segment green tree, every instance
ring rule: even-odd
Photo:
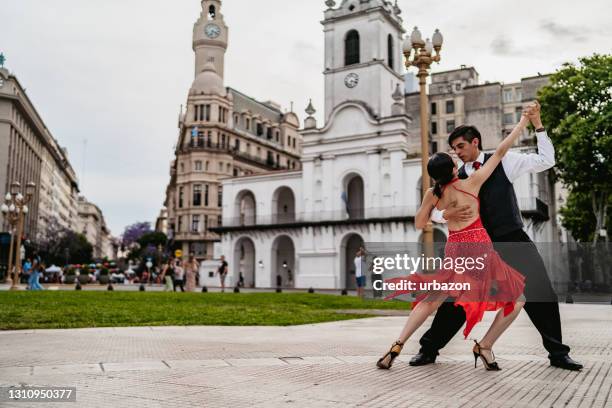
[[[542,105],[542,117],[556,148],[556,176],[569,189],[568,205],[562,210],[563,224],[577,240],[591,240],[596,243],[599,237],[598,232],[608,226],[608,211],[611,203],[612,183],[612,89],[612,55],[595,55],[580,58],[579,64],[565,63],[562,68],[551,76],[550,83],[539,91],[538,98]]]

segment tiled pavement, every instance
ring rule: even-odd
[[[121,407],[401,407],[612,407],[612,305],[566,305],[561,306],[564,328],[564,339],[572,348],[572,356],[585,364],[585,369],[579,373],[550,368],[537,333],[524,313],[502,338],[495,349],[502,372],[485,372],[481,364],[474,370],[470,343],[457,336],[443,352],[435,365],[417,368],[408,366],[407,361],[418,348],[417,340],[424,328],[404,347],[404,353],[389,372],[376,369],[374,363],[398,334],[405,317],[381,317],[321,324],[284,327],[155,327],[0,332],[0,385],[22,385],[77,386],[77,403],[44,404],[44,406]],[[481,337],[493,316],[487,316],[487,320],[474,329],[473,336]],[[0,407],[43,407],[38,403],[4,403]]]

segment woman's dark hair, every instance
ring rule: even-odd
[[[428,162],[427,169],[429,175],[435,182],[433,192],[440,199],[442,195],[442,187],[452,181],[454,177],[454,172],[453,172],[455,165],[450,155],[442,152],[438,152],[431,156]]]
[[[465,125],[461,125],[454,129],[452,133],[448,136],[448,143],[451,148],[454,140],[458,138],[464,138],[467,142],[471,143],[474,139],[478,139],[478,146],[479,150],[482,150],[482,145],[481,134],[475,126]]]

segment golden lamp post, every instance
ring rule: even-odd
[[[25,217],[28,213],[28,209],[27,205],[33,197],[36,188],[36,184],[32,182],[27,183],[25,197],[20,193],[21,184],[16,181],[11,184],[10,189],[5,198],[5,203],[0,206],[1,211],[11,227],[11,236],[8,265],[8,278],[10,279],[11,273],[13,273],[10,290],[16,290],[21,270],[21,239],[23,234]],[[17,233],[13,234],[15,226],[17,226]],[[13,252],[16,256],[13,264]]]
[[[422,178],[422,195],[424,196],[431,184],[429,176],[427,172],[427,163],[429,156],[429,140],[428,136],[429,128],[428,105],[428,99],[426,91],[426,79],[429,74],[428,71],[433,61],[440,62],[440,51],[442,47],[443,37],[438,29],[435,30],[431,41],[428,37],[424,42],[420,32],[416,26],[410,36],[405,39],[403,46],[403,51],[405,58],[405,65],[407,69],[413,66],[417,67],[420,89],[420,110],[421,144]],[[431,222],[429,222],[423,231],[423,243],[426,248],[431,247],[433,240],[433,230]],[[435,51],[435,55],[431,54]]]

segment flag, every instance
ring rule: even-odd
[[[345,205],[345,208],[347,215],[350,215],[350,210],[349,206],[348,197],[345,191],[341,193],[341,198]]]

